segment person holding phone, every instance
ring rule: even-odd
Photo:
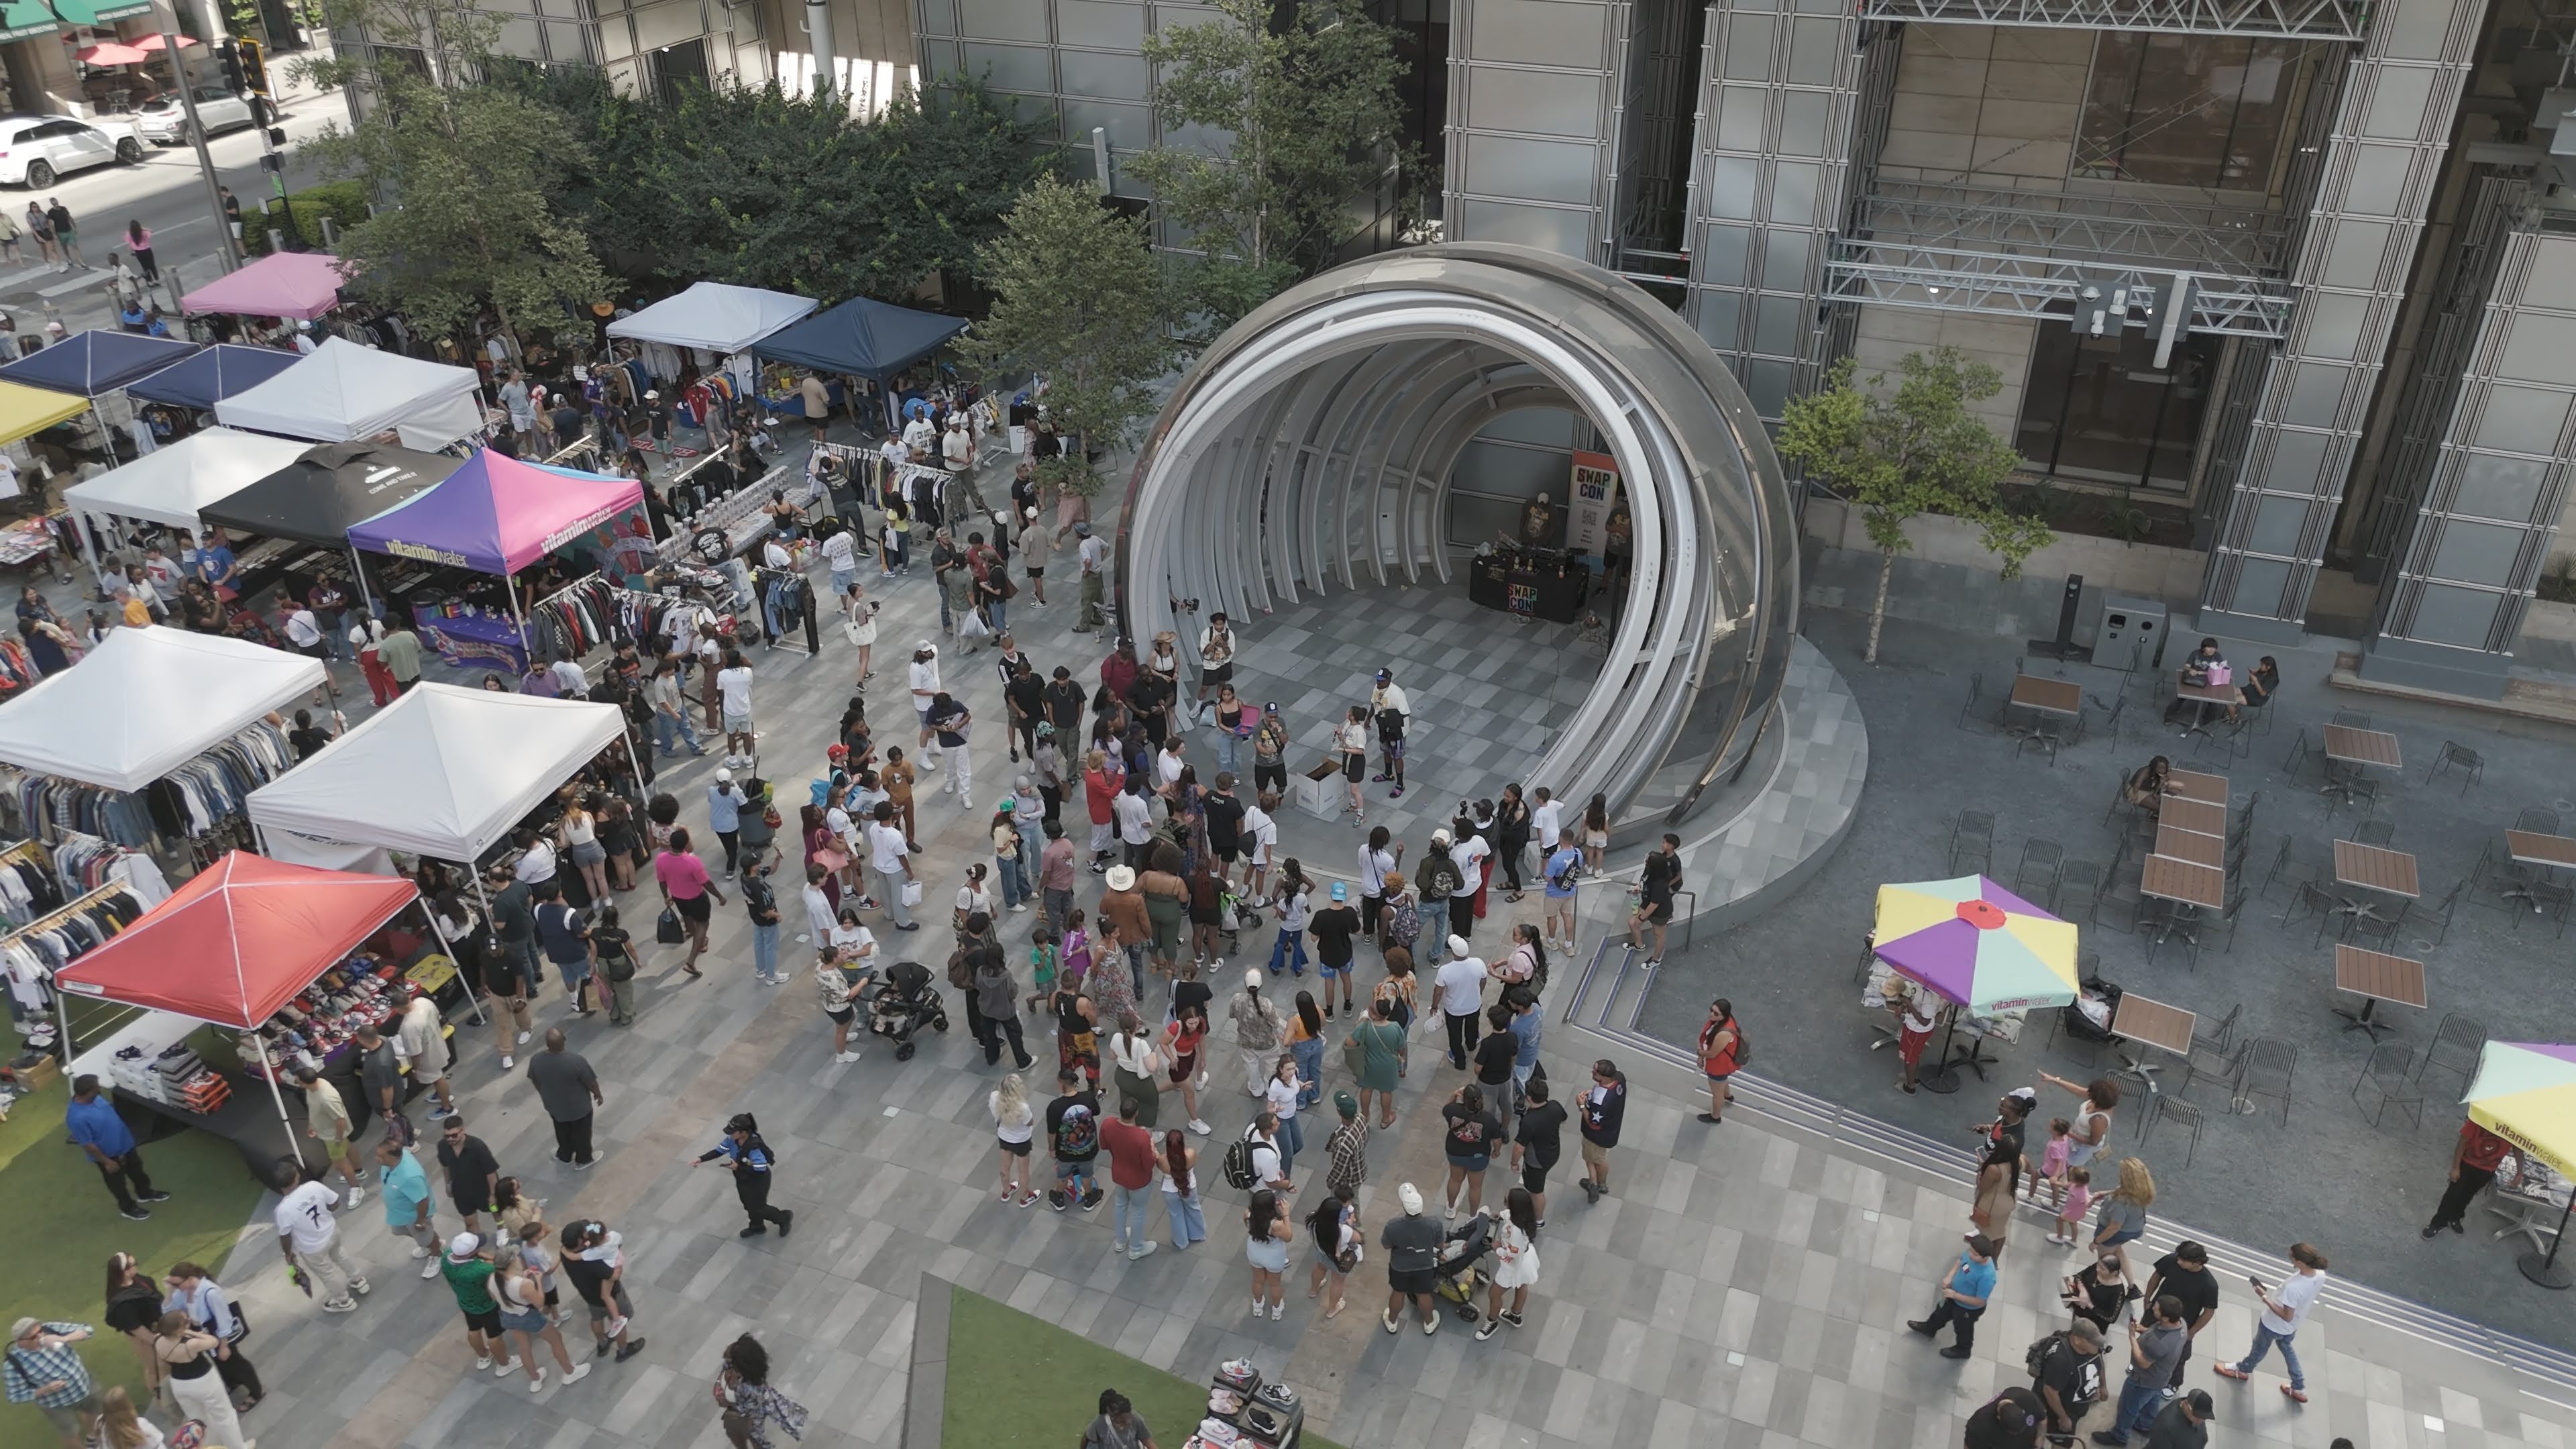
[[[2303,1371],[2292,1342],[2323,1291],[2328,1263],[2326,1256],[2312,1245],[2303,1242],[2292,1245],[2288,1254],[2297,1272],[2276,1288],[2266,1284],[2262,1277],[2249,1275],[2249,1281],[2263,1306],[2250,1352],[2237,1363],[2215,1365],[2218,1375],[2242,1383],[2276,1344],[2280,1348],[2289,1378],[2281,1391],[2295,1403],[2307,1403]]]

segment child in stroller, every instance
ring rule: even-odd
[[[889,1038],[896,1043],[896,1060],[908,1060],[915,1054],[913,1035],[926,1026],[945,1034],[949,1025],[941,998],[933,987],[930,972],[917,962],[900,961],[887,968],[883,977],[868,998],[868,1033]]]
[[[1454,1314],[1461,1322],[1475,1323],[1481,1315],[1476,1303],[1485,1286],[1485,1276],[1478,1265],[1492,1249],[1493,1227],[1490,1211],[1481,1210],[1445,1236],[1434,1270],[1438,1277],[1436,1295],[1454,1305]]]

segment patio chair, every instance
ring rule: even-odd
[[[2368,774],[2355,774],[2337,788],[2337,792],[2327,797],[2327,818],[2331,819],[2349,804],[2360,811],[2365,820],[2375,812],[2380,802],[2382,786],[2378,778]]]
[[[1991,812],[1963,808],[1956,817],[1946,856],[1946,869],[1956,874],[1963,850],[1977,865],[1979,874],[1990,875],[1995,818]]]
[[[2064,859],[2063,847],[2056,842],[2033,837],[2026,843],[2010,887],[2013,893],[2027,900],[2048,898],[2053,894],[2059,879]]]
[[[2258,892],[2266,898],[2277,881],[2286,873],[2295,871],[2294,859],[2295,835],[2285,834],[2273,859]],[[2293,873],[2292,878],[2294,883],[2301,878]]]
[[[2437,906],[2418,912],[2417,918],[2425,927],[2435,929],[2434,945],[2444,945],[2456,909],[2467,892],[2468,881],[2464,879],[2455,884],[2441,899]]]
[[[2244,839],[2250,836],[2257,811],[2266,797],[2266,791],[2257,790],[2250,795],[2245,803],[2236,813],[2236,820],[2227,830],[2228,843],[2232,848],[2241,845]]]
[[[2513,911],[2511,918],[2516,932],[2526,916],[2536,918],[2544,914],[2554,923],[2554,935],[2563,938],[2572,906],[2576,906],[2576,886],[2549,879],[2535,879],[2525,887],[2531,895],[2532,912]]]
[[[2063,863],[2048,908],[2063,920],[2092,924],[2101,899],[2104,874],[2102,866],[2086,861],[2071,861]]]
[[[1972,672],[1969,677],[1968,693],[1955,723],[1956,728],[1964,731],[1971,728],[1970,722],[1973,717],[1982,724],[1990,724],[1990,718],[1978,709],[1982,699],[1982,672]]]
[[[2186,1132],[2188,1136],[2184,1166],[2190,1167],[2206,1120],[2200,1107],[2173,1094],[2159,1093],[2151,1096],[2141,1119],[2140,1142],[2142,1147],[2156,1128],[2170,1120],[2173,1125],[2171,1129]]]
[[[2232,1047],[2236,1030],[2242,1019],[2243,1005],[2240,1001],[2214,1024],[2207,1027],[2195,1026],[2192,1045],[2194,1052],[2205,1050],[2225,1054]]]
[[[2460,1078],[2462,1091],[2477,1071],[2488,1036],[2482,1023],[2462,1013],[2449,1013],[2442,1018],[2431,1041],[2416,1066],[2415,1075],[2419,1081],[2428,1071],[2437,1069],[2456,1074]]]
[[[2421,1127],[2423,1103],[2422,1092],[2410,1082],[2408,1072],[2413,1054],[2411,1048],[2396,1042],[2383,1042],[2374,1047],[2350,1095],[2361,1106],[2376,1129],[2390,1106],[2395,1106],[2408,1111],[2417,1130]],[[2365,1089],[2375,1096],[2375,1104],[2363,1104]]]
[[[2096,909],[2095,925],[2133,932],[2143,899],[2140,890],[2139,872],[2129,868],[2132,858],[2144,859],[2131,847],[2137,843],[2136,836],[2123,837],[2115,851],[2114,859],[2108,870]]]
[[[2427,787],[2446,768],[2457,766],[2463,772],[2463,782],[2460,793],[2463,798],[2471,786],[2482,783],[2483,757],[2475,750],[2450,740],[2445,740],[2439,750],[2428,773],[2425,783]]]
[[[2217,755],[2213,763],[2223,774],[2234,761],[2250,757],[2252,745],[2251,717],[2241,715],[2235,720],[2218,719],[2212,722],[2211,727],[2196,738],[2193,752],[2196,759],[2204,758],[2213,745],[2217,747]]]
[[[2049,1032],[2043,1043],[2044,1049],[2059,1052],[2069,1060],[2089,1071],[2096,1071],[2104,1066],[2111,1043],[2106,1037],[2089,1037],[2062,1030],[2069,1010],[2062,1008],[2048,1012]]]
[[[2367,712],[2344,710],[2333,713],[2331,724],[2348,728],[2368,730],[2373,728],[2371,715]]]
[[[2542,834],[2558,834],[2560,827],[2560,817],[2555,810],[2545,807],[2526,807],[2519,813],[2513,828],[2522,832]]]
[[[2324,758],[2320,747],[2312,746],[2303,726],[2295,738],[2292,750],[2285,757],[2284,770],[2292,784],[2296,784],[2303,771],[2312,760],[2322,764]]]
[[[2413,902],[2401,900],[2394,915],[2376,919],[2357,912],[2351,915],[2342,939],[2388,954],[2400,954],[2400,938],[2414,918]]]
[[[2321,944],[2324,937],[2331,929],[2341,940],[2342,932],[2336,913],[2342,909],[2342,901],[2315,881],[2300,880],[2295,895],[2280,923],[2285,929],[2312,916],[2318,920],[2318,929],[2312,947]]]
[[[2187,1093],[2194,1085],[2204,1081],[2221,1082],[2227,1087],[2231,1101],[2235,1099],[2248,1049],[2245,1045],[2229,1048],[2206,1047],[2195,1037],[2194,1047],[2186,1059],[2183,1079],[2175,1094]]]
[[[2297,1047],[2274,1038],[2258,1037],[2249,1042],[2236,1085],[2237,1098],[2249,1102],[2258,1097],[2275,1098],[2281,1103],[2281,1122],[2286,1126],[2289,1120],[2292,1087],[2298,1055]]]
[[[2350,838],[2357,844],[2385,847],[2392,845],[2395,828],[2394,821],[2371,819],[2359,822]]]

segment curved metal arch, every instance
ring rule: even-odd
[[[1790,495],[1758,419],[1725,367],[1668,309],[1607,271],[1552,254],[1493,244],[1457,243],[1387,254],[1335,269],[1271,300],[1210,346],[1168,400],[1139,457],[1128,492],[1117,579],[1123,620],[1138,638],[1175,626],[1175,598],[1243,612],[1327,588],[1451,574],[1437,528],[1457,454],[1501,411],[1550,404],[1579,409],[1605,437],[1630,498],[1632,604],[1623,610],[1601,676],[1527,778],[1571,800],[1602,792],[1623,830],[1651,829],[1689,814],[1705,786],[1743,758],[1778,692],[1796,622],[1799,568]]]

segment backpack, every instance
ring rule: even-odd
[[[1462,881],[1454,864],[1444,853],[1435,852],[1427,858],[1420,871],[1420,883],[1426,896],[1436,897],[1444,900],[1455,894]]]
[[[1221,1164],[1223,1178],[1229,1187],[1239,1190],[1248,1190],[1256,1185],[1252,1139],[1247,1136],[1235,1139],[1228,1147]]]
[[[1409,946],[1418,937],[1420,926],[1418,898],[1409,897],[1400,904],[1390,907],[1390,920],[1385,928],[1388,934],[1395,942]]]
[[[1562,870],[1550,873],[1548,879],[1549,886],[1560,891],[1570,888],[1583,874],[1583,857],[1580,851],[1574,851]]]
[[[2080,1415],[2081,1410],[2101,1397],[2102,1378],[2099,1372],[2084,1372],[2083,1356],[2074,1348],[2068,1334],[2062,1330],[2052,1333],[2030,1345],[2025,1354],[2025,1369],[2035,1383],[2041,1378],[2048,1362],[2060,1350],[2077,1359],[2079,1368],[2072,1391],[2065,1405],[2070,1415]]]
[[[961,945],[952,951],[946,965],[946,973],[949,984],[956,989],[971,993],[975,987],[973,966],[967,946]]]

